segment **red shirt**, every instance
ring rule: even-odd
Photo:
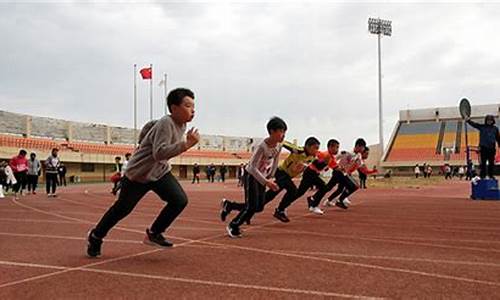
[[[15,156],[10,160],[9,164],[13,171],[13,172],[17,173],[18,172],[27,172],[28,168],[28,161],[26,157],[19,156]]]
[[[328,168],[333,169],[337,168],[338,166],[335,156],[331,154],[327,151],[317,152],[317,158],[308,166],[313,170],[314,170],[319,173]]]

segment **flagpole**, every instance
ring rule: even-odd
[[[137,146],[137,77],[137,66],[138,65],[134,64],[134,94],[133,105],[134,125],[134,148],[138,147]]]
[[[168,112],[167,107],[167,75],[168,74],[164,73],[164,108],[165,114],[166,116]]]
[[[153,66],[154,65],[150,64],[151,73],[150,84],[150,120],[153,120]]]

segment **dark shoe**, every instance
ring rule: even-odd
[[[162,234],[157,234],[152,232],[148,229],[146,229],[146,236],[143,242],[144,244],[149,245],[165,248],[172,247],[173,243],[170,242],[165,239]]]
[[[94,230],[93,228],[90,232],[89,230],[87,241],[88,241],[87,250],[87,256],[91,258],[95,258],[100,256],[101,255],[101,251],[102,239],[97,238],[94,234]]]
[[[344,209],[348,209],[348,208],[342,201],[338,200],[335,204],[336,206],[341,208]]]
[[[220,217],[221,221],[225,222],[226,218],[229,214],[231,212],[229,208],[229,202],[227,199],[223,198],[221,202],[221,206]]]
[[[280,210],[276,209],[273,215],[276,218],[282,222],[286,223],[290,222],[290,221],[285,212]]]
[[[235,227],[230,224],[226,227],[226,230],[228,234],[231,238],[239,238],[243,235],[242,234],[240,230],[239,227]]]

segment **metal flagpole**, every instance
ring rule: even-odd
[[[150,64],[151,75],[150,82],[150,120],[153,120],[153,66],[154,65]]]
[[[168,74],[164,73],[164,106],[165,116],[168,112],[167,101],[167,75]]]
[[[133,105],[134,125],[134,148],[138,147],[137,146],[137,77],[137,66],[138,65],[134,64],[134,94]]]

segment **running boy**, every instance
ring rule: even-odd
[[[297,199],[304,195],[311,187],[316,186],[318,191],[318,192],[323,191],[326,187],[325,183],[321,177],[319,176],[321,172],[329,168],[336,169],[337,164],[334,156],[338,153],[339,143],[336,139],[330,139],[327,144],[327,151],[317,153],[317,158],[306,168],[304,172],[296,194],[294,198],[282,199],[278,207],[284,211],[288,207]],[[319,207],[320,197],[319,200],[308,198],[308,207],[310,212],[322,215],[323,211]]]
[[[275,181],[279,188],[278,191],[268,190],[265,195],[265,201],[264,206],[271,201],[285,188],[286,192],[281,203],[289,203],[293,200],[298,189],[292,179],[301,174],[310,162],[314,160],[316,154],[319,148],[320,144],[319,140],[314,137],[309,137],[305,142],[304,147],[298,147],[291,143],[285,141],[282,147],[290,151],[289,155],[278,168],[275,175]],[[237,210],[241,211],[245,206],[241,203],[237,203],[222,199],[221,221],[225,221],[227,215],[233,210]],[[283,222],[288,222],[290,221],[284,209],[277,206],[273,216]]]
[[[276,171],[278,165],[280,152],[287,127],[286,123],[280,117],[274,117],[267,122],[267,129],[269,136],[260,143],[253,154],[246,168],[247,174],[244,185],[245,195],[245,207],[229,224],[226,229],[228,234],[231,238],[241,237],[240,226],[246,221],[251,219],[255,212],[259,212],[263,210],[265,198],[265,191],[267,187],[274,191],[278,191],[279,187],[272,179]]]
[[[87,256],[92,257],[98,257],[101,253],[102,240],[119,221],[127,216],[146,193],[152,189],[162,200],[168,203],[162,210],[150,228],[146,229],[145,244],[163,247],[173,247],[172,243],[166,240],[162,234],[183,210],[187,204],[188,199],[183,189],[171,172],[172,166],[168,163],[170,159],[186,151],[198,143],[200,137],[197,129],[191,128],[187,133],[185,141],[183,136],[186,130],[186,124],[194,118],[194,95],[192,91],[181,87],[170,92],[167,98],[167,103],[170,114],[154,122],[148,122],[144,127],[139,137],[140,143],[130,160],[127,167],[118,199],[104,215],[95,228],[91,229],[88,235],[88,241]]]

